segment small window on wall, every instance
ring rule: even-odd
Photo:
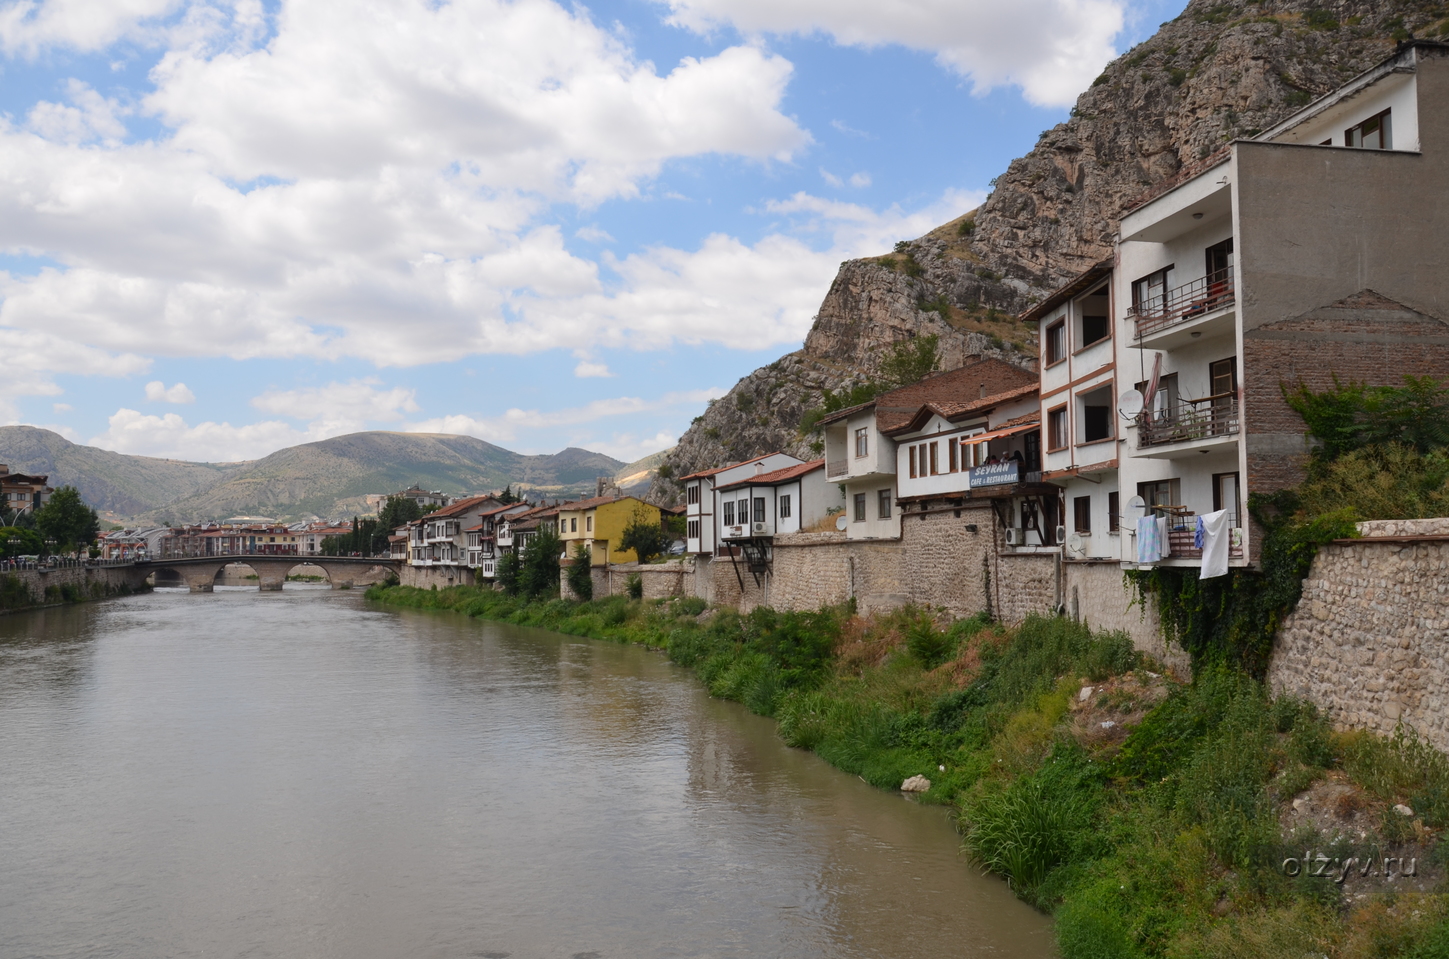
[[[790,518],[792,506],[791,499],[791,495],[787,494],[779,497],[778,502],[778,509],[780,518]]]
[[[908,447],[909,467],[909,476],[915,479],[918,475],[917,452],[916,445]]]
[[[866,519],[866,493],[858,493],[854,495],[854,522],[864,522]]]
[[[1345,146],[1367,149],[1388,150],[1392,149],[1391,110],[1386,110],[1345,131]]]
[[[754,522],[764,522],[766,519],[766,500],[762,497],[756,497],[753,501],[753,514]]]
[[[1073,501],[1074,531],[1080,534],[1091,534],[1091,496],[1076,496]]]
[[[690,520],[688,523],[687,534],[688,538],[697,539],[700,537],[700,522],[697,520]]]
[[[864,427],[855,430],[855,455],[857,458],[866,457],[868,454],[868,429]]]
[[[723,525],[727,526],[731,526],[735,525],[734,518],[734,501],[727,501],[723,503]]]
[[[576,517],[569,519],[570,528],[570,532],[578,532],[578,522]]]
[[[1046,365],[1052,365],[1065,359],[1067,354],[1066,330],[1065,321],[1059,321],[1047,328],[1044,344]]]
[[[1076,302],[1075,309],[1080,317],[1080,326],[1078,343],[1081,349],[1106,339],[1110,335],[1109,316],[1109,300],[1106,287],[1104,286],[1081,298]]]
[[[1104,315],[1082,315],[1082,346],[1086,347],[1106,339],[1109,333],[1108,317]]]
[[[954,473],[959,472],[958,461],[958,444],[951,441],[947,441],[948,453],[948,462],[949,472]]]
[[[687,488],[687,504],[699,504],[699,484],[694,484]]]
[[[892,518],[892,491],[889,489],[883,489],[878,491],[878,519],[887,520]]]
[[[1048,450],[1055,450],[1064,449],[1067,445],[1068,429],[1067,408],[1063,406],[1048,412]]]
[[[939,472],[939,467],[938,444],[932,441],[929,445],[930,475],[937,475]]]
[[[586,532],[592,532],[593,528],[593,517],[589,515],[586,519]]]
[[[1117,532],[1120,526],[1119,507],[1119,492],[1113,491],[1108,493],[1108,532]]]
[[[1134,311],[1139,315],[1150,315],[1164,312],[1166,305],[1168,274],[1174,268],[1170,266],[1138,279],[1132,283],[1132,298]]]

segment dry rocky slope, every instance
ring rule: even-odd
[[[1449,4],[1412,2],[1307,2],[1300,0],[1224,3],[1193,0],[1182,14],[1149,39],[1113,62],[1078,100],[1069,120],[1045,132],[1031,152],[1011,163],[982,207],[903,245],[897,252],[843,264],[801,349],[745,377],[697,419],[668,458],[668,472],[675,477],[778,449],[809,458],[811,438],[797,430],[803,413],[820,403],[821,389],[850,385],[873,375],[890,344],[922,335],[938,334],[947,370],[977,356],[998,357],[1030,368],[1036,358],[1035,333],[1014,320],[1016,314],[1110,253],[1120,211],[1158,185],[1187,174],[1234,138],[1251,136],[1391,54],[1398,40],[1449,35]],[[659,478],[650,493],[661,502],[678,501],[678,483]]]

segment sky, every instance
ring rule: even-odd
[[[1180,12],[1186,0],[616,0],[591,3],[511,0],[0,0],[0,424],[28,423],[116,452],[208,461],[253,459],[283,447],[365,429],[463,433],[528,454],[579,446],[629,461],[670,446],[709,402],[749,372],[800,346],[841,261],[885,251],[977,206],[1010,160],[1027,152],[1108,62]]]

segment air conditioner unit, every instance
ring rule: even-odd
[[[1066,538],[1067,532],[1065,526],[1057,526],[1055,533],[1055,543],[1060,544],[1064,543]]]
[[[754,534],[763,534],[768,532],[768,525],[764,522],[755,522],[752,527]]]
[[[1025,544],[1025,530],[1017,528],[1006,528],[1006,544],[1009,546],[1021,546]]]

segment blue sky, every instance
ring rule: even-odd
[[[1104,64],[1180,12],[1184,3],[1100,0],[640,0],[568,5],[542,0],[426,0],[358,5],[336,0],[0,0],[0,356],[0,423],[42,424],[74,440],[128,453],[211,460],[250,459],[284,446],[367,428],[459,432],[530,453],[581,445],[628,460],[670,445],[708,401],[749,371],[798,347],[840,261],[885,250],[977,205],[992,179],[1057,121]]]

